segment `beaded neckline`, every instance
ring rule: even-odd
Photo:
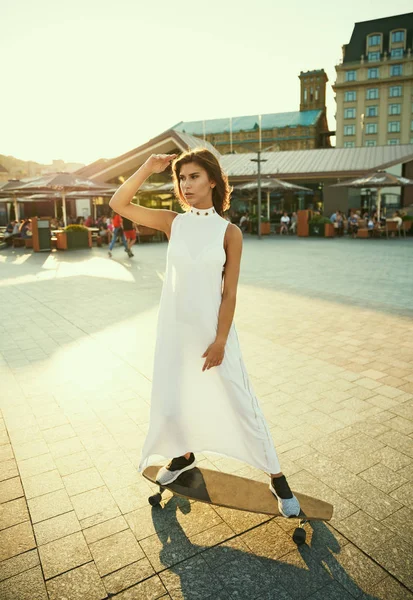
[[[215,209],[212,207],[206,209],[194,208],[193,208],[189,211],[196,216],[209,216],[216,213]]]

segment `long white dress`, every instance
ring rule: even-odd
[[[212,209],[194,209],[177,215],[173,221],[167,255],[167,265],[160,302],[153,374],[149,430],[143,447],[139,468],[140,472],[149,465],[159,461],[159,456],[170,459],[190,452],[199,453],[206,451],[234,458],[270,473],[277,473],[281,470],[269,429],[248,377],[242,356],[234,322],[232,323],[225,347],[225,355],[221,365],[202,371],[205,360],[202,356],[216,336],[219,311],[222,298],[222,273],[225,262],[224,237],[228,222]]]

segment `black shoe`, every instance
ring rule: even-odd
[[[162,485],[167,485],[171,483],[177,479],[180,474],[195,467],[197,462],[193,453],[191,453],[190,458],[186,459],[184,456],[172,459],[169,464],[165,467],[163,467],[159,470],[156,478],[156,482]]]

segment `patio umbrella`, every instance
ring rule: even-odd
[[[66,196],[68,192],[83,191],[96,192],[96,196],[101,191],[109,190],[114,188],[113,184],[96,183],[90,179],[78,177],[75,173],[56,173],[41,176],[16,186],[15,191],[26,196],[31,194],[52,191],[59,191],[62,201],[63,218],[65,227],[67,223],[66,212]]]
[[[267,217],[270,218],[270,195],[271,191],[290,191],[295,192],[304,191],[308,191],[312,192],[311,189],[274,178],[261,179],[261,189],[265,189],[267,193]],[[242,191],[254,191],[258,189],[258,181],[253,181],[235,186],[234,185],[234,189]]]
[[[384,187],[400,187],[413,185],[413,180],[391,174],[385,171],[378,171],[366,174],[348,181],[341,182],[333,185],[330,187],[343,187],[366,188],[377,188],[377,213],[378,219],[380,219],[381,197],[381,189]]]

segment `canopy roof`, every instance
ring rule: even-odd
[[[253,131],[259,129],[259,115],[251,115],[237,117],[227,118],[211,119],[203,121],[180,122],[172,128],[176,131],[187,133],[197,136],[203,136],[205,131],[205,135],[223,133],[246,131]],[[322,110],[310,110],[308,111],[296,111],[281,113],[274,113],[261,115],[261,129],[265,130],[277,128],[304,126],[310,126],[315,124],[322,114]]]

